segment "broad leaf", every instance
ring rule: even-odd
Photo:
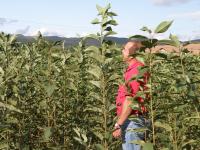
[[[157,33],[163,33],[168,30],[168,29],[171,25],[173,22],[174,21],[164,21],[160,23],[156,28],[154,32]]]

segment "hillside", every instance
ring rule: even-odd
[[[77,45],[80,40],[80,38],[69,38],[54,36],[46,36],[45,38],[50,41],[65,41],[65,45],[66,47],[70,47],[76,45]],[[198,40],[189,41],[192,42],[184,48],[186,48],[190,51],[191,51],[196,54],[199,54],[200,52],[200,39],[196,39]],[[30,36],[18,35],[17,38],[18,41],[21,42],[25,43],[34,41],[34,37],[32,36]],[[109,37],[108,39],[113,41],[120,45],[125,44],[128,40],[128,38],[113,37]],[[164,45],[160,45],[155,48],[154,51],[158,51],[162,49],[166,50],[167,51],[173,51],[173,50],[177,51],[177,48],[176,48],[172,46]],[[94,40],[90,39],[92,40],[88,40],[88,45],[97,45],[98,43]],[[188,41],[183,41],[186,42]]]
[[[45,38],[51,41],[65,41],[66,46],[72,46],[78,44],[78,43],[80,40],[80,38],[76,37],[66,38],[66,37],[50,36],[45,36]],[[23,42],[31,42],[35,39],[33,38],[35,37],[31,36],[18,35],[17,38],[18,41]],[[128,40],[128,38],[118,37],[111,37],[107,38],[117,43],[118,44],[125,44]],[[200,39],[198,39],[190,41],[192,43],[200,43]],[[95,44],[97,43],[93,40],[91,40],[90,39],[89,44]],[[188,41],[183,41],[186,42]]]
[[[73,46],[78,44],[80,40],[80,38],[76,37],[68,38],[64,37],[52,36],[45,36],[46,39],[50,41],[65,41],[65,46]],[[34,37],[32,36],[17,35],[17,40],[20,42],[25,42],[23,43],[30,42],[34,41]],[[113,37],[109,37],[108,39],[116,42],[116,43],[121,45],[122,44],[126,43],[128,40],[128,38]],[[98,43],[94,40],[89,40],[88,43],[90,45],[95,45]]]

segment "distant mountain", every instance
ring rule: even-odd
[[[72,46],[76,45],[80,42],[80,38],[76,37],[78,38],[75,37],[69,38],[54,36],[44,36],[44,38],[50,41],[65,41],[65,46]],[[29,42],[33,42],[34,41],[34,37],[32,36],[17,35],[17,41],[25,43]],[[106,38],[117,43],[118,44],[123,44],[127,42],[128,40],[128,38],[112,37],[110,37]],[[97,45],[98,43],[94,40],[90,39],[89,41],[88,39],[88,45]]]
[[[78,38],[69,38],[54,36],[46,36],[43,38],[45,38],[50,41],[65,41],[65,45],[66,47],[71,46],[77,45],[79,43],[80,39],[81,38],[76,37]],[[17,35],[17,41],[25,43],[28,42],[32,42],[34,41],[34,37],[32,36]],[[120,45],[125,44],[128,40],[128,38],[116,37],[110,37],[106,38],[108,39],[115,42]],[[88,45],[97,45],[98,43],[94,40],[90,39],[92,40],[88,40]],[[190,41],[192,43],[200,43],[200,39],[198,39]],[[184,41],[187,42],[189,41]]]
[[[200,43],[200,39],[196,39],[194,40],[190,41],[193,43]]]

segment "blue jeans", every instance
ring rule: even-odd
[[[141,145],[129,143],[132,141],[137,140],[144,140],[145,138],[145,132],[141,131],[143,132],[134,131],[136,132],[132,131],[128,131],[128,130],[133,129],[138,129],[144,127],[145,127],[145,119],[142,117],[140,116],[134,120],[130,121],[132,120],[127,119],[123,125],[122,128],[122,146],[123,150],[141,150]]]

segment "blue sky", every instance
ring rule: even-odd
[[[181,40],[188,40],[200,38],[200,0],[142,0],[138,1],[134,0],[69,0],[8,0],[5,1],[1,1],[0,18],[0,30],[8,33],[12,33],[28,35],[35,35],[40,30],[45,35],[54,35],[68,37],[82,36],[91,33],[95,33],[99,31],[99,26],[91,25],[90,21],[96,18],[97,13],[96,8],[96,4],[103,6],[111,2],[112,7],[112,11],[116,12],[119,15],[115,18],[119,24],[119,25],[113,29],[118,33],[116,36],[123,37],[127,37],[135,34],[142,33],[139,29],[143,26],[147,26],[153,29],[160,22],[164,20],[175,20],[171,28],[166,34],[160,35],[157,37],[164,38],[170,34],[168,33],[177,34]]]

